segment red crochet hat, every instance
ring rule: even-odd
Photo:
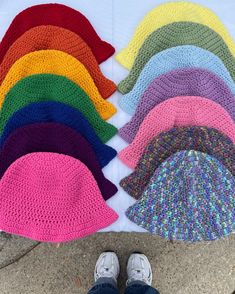
[[[43,25],[52,25],[59,26],[72,31],[80,36],[88,45],[90,47],[98,62],[101,63],[114,54],[115,50],[110,44],[102,40],[98,35],[91,24],[85,16],[81,13],[67,6],[60,4],[42,4],[30,7],[19,13],[14,19],[7,31],[1,42],[0,47],[0,62],[2,62],[4,56],[8,49],[18,37],[19,37],[25,32],[33,27]]]

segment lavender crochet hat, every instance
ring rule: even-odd
[[[209,51],[199,47],[188,45],[183,45],[170,48],[162,51],[156,54],[150,59],[141,72],[132,90],[127,94],[122,96],[119,102],[121,108],[129,114],[133,115],[135,111],[139,101],[144,92],[150,83],[156,78],[161,75],[173,70],[187,68],[192,68],[194,67],[208,70],[221,78],[227,85],[230,89],[234,96],[235,94],[235,85],[233,80],[224,64],[218,56]],[[126,87],[127,89],[129,84],[124,83],[120,84],[118,88],[122,88],[121,85]]]
[[[169,98],[172,98],[178,96],[200,96],[211,100],[221,105],[229,113],[233,120],[235,120],[235,98],[230,90],[223,80],[208,70],[196,68],[192,68],[190,69],[181,69],[172,71],[158,77],[151,82],[139,101],[137,108],[134,115],[131,120],[120,129],[119,130],[119,135],[130,144],[132,142],[141,124],[146,116],[155,106]]]
[[[196,241],[204,241],[214,240],[226,236],[235,231],[235,178],[218,160],[204,153],[192,151],[182,151],[175,154],[162,163],[160,167],[155,172],[144,192],[140,200],[126,210],[126,214],[129,219],[154,234],[158,234],[164,238],[171,240]]]
[[[198,126],[194,126],[192,127],[176,127],[162,133],[154,138],[147,146],[138,163],[134,172],[121,180],[120,185],[126,192],[136,199],[140,198],[145,188],[148,184],[156,169],[169,157],[175,153],[185,150],[193,150],[202,152],[212,156],[219,160],[235,177],[235,146],[230,138],[216,129]]]

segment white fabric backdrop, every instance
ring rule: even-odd
[[[165,2],[164,0],[58,0],[53,2],[67,5],[82,12],[91,22],[100,36],[105,40],[112,44],[118,53],[124,46],[125,47],[133,34],[135,28],[144,15],[159,4]],[[117,222],[102,231],[130,231],[143,232],[146,231],[128,220],[125,216],[125,210],[135,201],[126,193],[118,185],[120,180],[131,172],[117,157],[110,164],[103,169],[105,176],[118,186],[119,190],[117,194],[107,201],[108,205],[114,209],[119,214],[119,218]],[[45,0],[0,0],[0,40],[16,14],[28,7],[33,5],[52,2]],[[235,40],[235,22],[234,18],[235,6],[235,0],[194,0],[193,2],[206,6],[214,11],[221,19]],[[102,70],[105,75],[117,83],[127,75],[128,71],[118,64],[113,57],[112,57],[101,65]],[[117,92],[109,99],[118,109],[118,113],[112,118],[109,121],[119,128],[125,124],[131,117],[124,113],[118,106],[117,102],[121,94]],[[107,143],[118,151],[122,150],[127,144],[117,135]]]

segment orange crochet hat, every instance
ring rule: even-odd
[[[50,25],[43,25],[32,28],[26,32],[13,43],[6,53],[0,67],[0,84],[1,84],[10,68],[19,58],[31,52],[46,49],[53,49],[63,51],[71,55],[80,61],[86,68],[90,74],[103,98],[107,98],[116,91],[116,85],[110,80],[103,75],[95,58],[90,48],[87,44],[80,36],[73,32],[64,28]]]

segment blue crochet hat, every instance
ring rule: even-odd
[[[157,234],[165,238],[172,240],[197,241],[218,239],[235,231],[235,179],[231,173],[216,159],[204,153],[192,151],[183,151],[176,153],[161,164],[151,179],[140,200],[136,202],[133,206],[129,207],[126,214],[129,219],[152,233]]]
[[[65,104],[57,102],[41,102],[29,104],[28,106],[22,108],[14,113],[8,121],[4,129],[0,139],[0,146],[2,146],[9,135],[18,128],[30,124],[42,122],[55,122],[63,124],[75,130],[79,133],[91,144],[99,162],[102,168],[106,165],[116,156],[117,152],[112,148],[102,143],[95,133],[93,129],[83,114],[77,110]]]
[[[148,62],[145,66],[132,90],[127,94],[121,97],[119,101],[120,107],[126,112],[132,115],[135,111],[139,101],[144,92],[152,81],[157,77],[173,70],[179,69],[196,67],[202,69],[208,70],[219,76],[227,85],[235,96],[235,87],[234,82],[229,72],[225,66],[221,59],[211,52],[201,48],[195,46],[187,45],[170,48],[160,52],[153,56]]]

